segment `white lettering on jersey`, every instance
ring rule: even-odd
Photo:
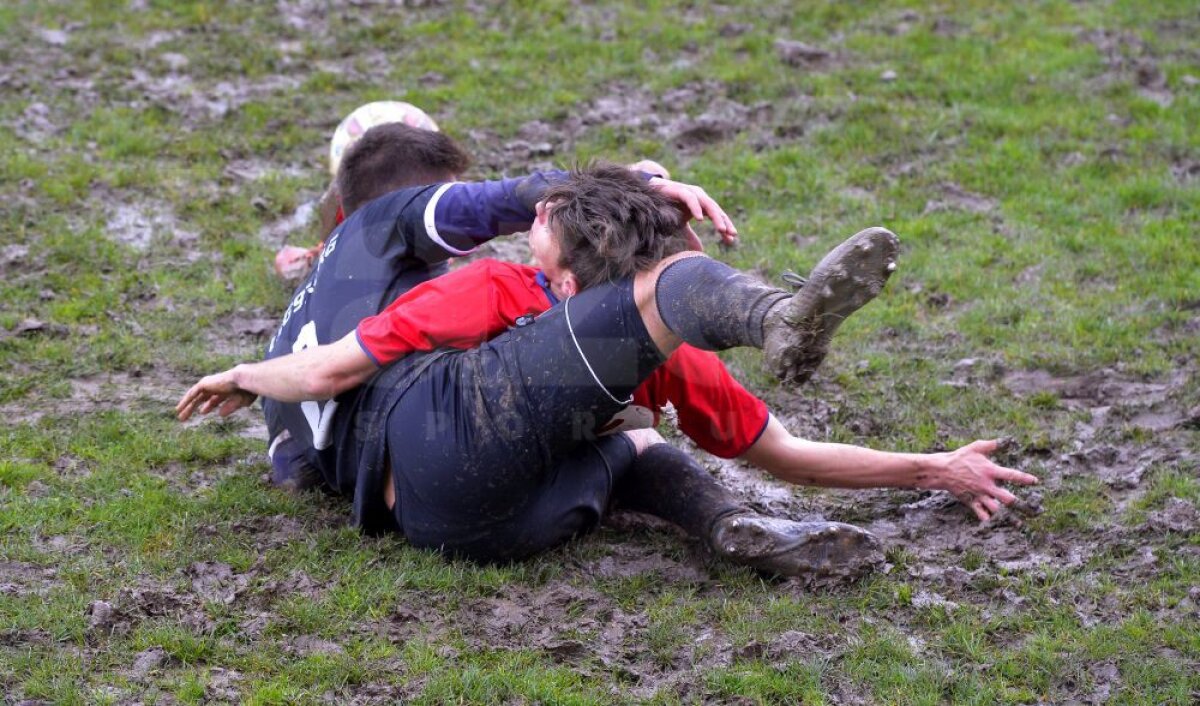
[[[311,429],[314,448],[319,451],[328,447],[331,443],[332,420],[338,405],[336,401],[330,400],[322,404],[315,401],[306,401],[301,403],[301,409]],[[315,322],[308,322],[301,329],[292,349],[294,354],[318,345]]]
[[[334,232],[327,241],[321,253],[307,285],[299,290],[284,313],[282,320],[276,333],[269,344],[268,351],[273,351],[279,339],[294,313],[298,312],[302,309],[307,296],[315,292],[321,268],[327,257],[335,251],[340,234],[340,230]],[[297,345],[304,336],[303,330],[297,340]],[[317,345],[314,332],[312,345]]]

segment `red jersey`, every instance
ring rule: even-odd
[[[522,317],[535,316],[550,308],[555,301],[537,267],[483,259],[410,289],[378,314],[360,321],[355,334],[364,352],[382,367],[408,354],[443,347],[472,348],[504,332]],[[715,354],[683,344],[635,391],[633,403],[614,418],[605,431],[612,432],[655,425],[663,408],[670,402],[677,411],[680,430],[706,451],[727,459],[743,454],[765,430],[769,415],[766,405],[736,381]]]

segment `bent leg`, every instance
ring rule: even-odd
[[[396,517],[408,541],[415,546],[434,549],[451,556],[483,563],[517,560],[551,549],[592,530],[599,524],[609,504],[615,483],[632,465],[635,457],[633,445],[621,434],[577,446],[543,475],[528,478],[528,500],[505,520],[480,524],[476,515],[467,513],[457,516],[446,513],[440,498],[400,491],[403,502],[396,507]]]
[[[631,400],[632,393],[682,341],[705,347],[763,344],[767,302],[778,297],[764,296],[764,287],[711,259],[695,256],[670,258],[665,265],[679,268],[682,277],[714,277],[725,285],[697,291],[657,291],[657,278],[666,267],[626,280],[595,286],[549,310],[528,326],[517,327],[475,350],[448,355],[400,398],[388,418],[387,435],[401,511],[413,499],[427,503],[429,528],[412,527],[414,541],[427,546],[446,546],[436,537],[466,537],[456,542],[467,548],[529,507],[563,461],[578,445],[596,439],[596,431]],[[710,328],[704,322],[716,303],[724,302],[732,314]],[[835,269],[859,263],[853,247],[847,257],[834,257]],[[400,519],[407,535],[410,522]]]
[[[715,523],[722,517],[746,510],[745,506],[729,491],[709,475],[690,455],[664,441],[651,446],[638,456],[629,471],[617,484],[615,498],[619,506],[658,517],[679,526],[690,536],[708,543]]]
[[[692,252],[665,259],[655,270],[638,275],[634,293],[647,327],[662,352],[669,355],[682,341],[702,349],[717,350],[738,346],[763,347],[769,369],[785,382],[805,382],[826,356],[831,337],[845,319],[876,296],[895,269],[900,240],[884,228],[870,228],[856,234],[828,253],[813,269],[799,292],[792,296],[765,285],[723,264]]]
[[[826,256],[811,273],[810,286],[791,297],[740,273],[725,264],[700,255],[684,254],[668,258],[652,271],[637,274],[635,279],[597,285],[563,302],[537,318],[532,325],[512,330],[481,348],[493,351],[498,361],[493,372],[522,382],[512,399],[525,408],[525,422],[534,418],[549,449],[555,446],[554,438],[572,443],[589,438],[592,431],[627,404],[634,389],[683,342],[701,348],[762,347],[767,344],[775,353],[770,362],[783,376],[800,380],[817,366],[838,323],[877,294],[895,267],[898,240],[887,230],[876,228],[858,233]],[[506,380],[490,379],[480,385],[501,393],[509,391]],[[806,335],[779,336],[780,328]],[[795,346],[774,345],[783,338]]]
[[[853,578],[867,572],[882,560],[878,540],[871,534],[851,525],[826,521],[800,522],[758,514],[745,506],[705,471],[690,455],[666,443],[653,446],[639,456],[626,476],[618,485],[616,500],[624,506],[663,518],[681,527],[720,558],[770,574],[810,578],[829,577]]]

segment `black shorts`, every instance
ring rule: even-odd
[[[633,391],[663,360],[642,322],[633,299],[632,280],[597,286],[546,312],[529,325],[514,329],[474,350],[405,358],[391,375],[404,383],[392,389],[384,430],[398,500],[393,514],[398,528],[413,544],[479,560],[499,560],[522,557],[553,546],[595,525],[611,497],[613,483],[635,458],[631,442],[623,436],[597,438],[596,431],[621,409]]]

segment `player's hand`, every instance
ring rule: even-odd
[[[234,370],[227,371],[207,376],[194,385],[180,400],[175,409],[180,422],[186,421],[195,413],[206,414],[218,408],[220,416],[225,417],[242,408],[252,404],[258,396],[238,387],[234,379]]]
[[[732,244],[737,241],[737,231],[732,221],[716,201],[709,197],[701,187],[656,177],[648,181],[650,186],[683,205],[686,212],[695,220],[703,220],[706,216],[711,219],[715,228],[725,243]]]
[[[1009,505],[1017,500],[1016,496],[1001,486],[1000,482],[1030,485],[1040,482],[1036,476],[995,464],[989,457],[998,447],[998,440],[978,440],[956,450],[937,455],[943,467],[944,475],[937,484],[939,488],[949,491],[961,502],[970,507],[981,522],[987,521],[1002,505]]]

